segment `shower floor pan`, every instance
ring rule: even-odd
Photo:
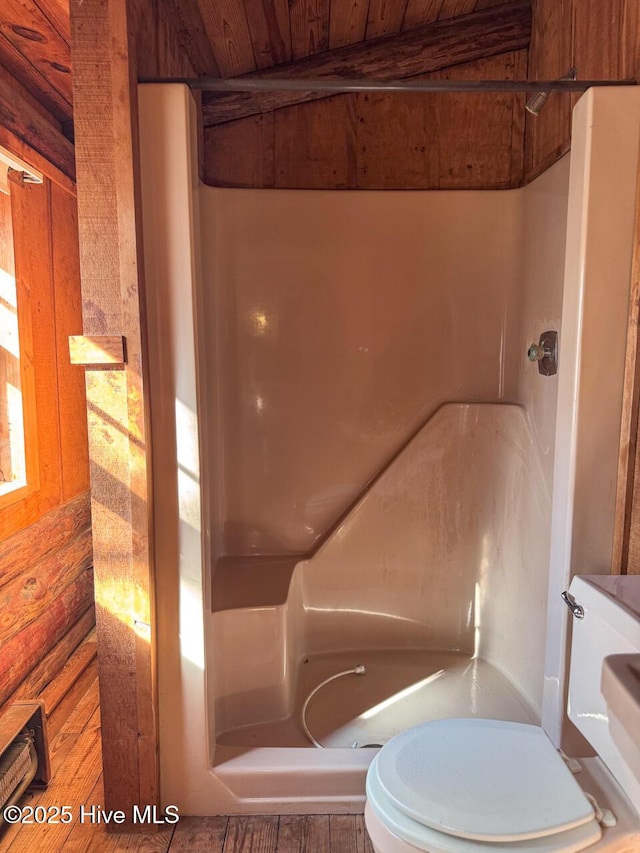
[[[366,771],[377,750],[366,746],[383,744],[394,735],[414,725],[432,719],[473,716],[529,723],[540,723],[531,708],[510,682],[488,662],[455,652],[413,651],[362,651],[308,656],[299,663],[294,709],[290,717],[233,728],[218,735],[214,773],[240,801],[258,803],[264,813],[288,803],[287,811],[347,811],[363,807]],[[302,705],[312,689],[329,676],[362,663],[366,667],[366,675],[347,675],[324,686],[310,702],[306,722],[312,734],[326,748],[318,749],[308,741],[301,723]]]

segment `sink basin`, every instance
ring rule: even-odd
[[[610,655],[604,659],[601,680],[601,691],[607,705],[611,737],[622,754],[633,773],[640,781],[640,653]]]

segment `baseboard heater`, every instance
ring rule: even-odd
[[[19,702],[11,705],[0,717],[0,828],[4,822],[3,813],[5,808],[16,803],[30,786],[37,787],[45,787],[50,780],[50,768],[46,727],[46,720],[43,702]]]

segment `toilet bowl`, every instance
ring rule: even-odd
[[[512,722],[471,718],[435,720],[414,727],[393,737],[376,755],[367,774],[365,820],[376,853],[408,853],[421,850],[431,853],[575,853],[586,848],[609,853],[640,853],[640,779],[636,774],[640,752],[640,731],[628,731],[623,755],[612,737],[599,679],[607,656],[640,651],[640,578],[590,578],[574,578],[570,592],[585,614],[573,626],[568,715],[599,755],[580,762],[570,761],[556,749],[541,727]]]

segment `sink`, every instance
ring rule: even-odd
[[[603,662],[601,682],[601,691],[607,705],[611,737],[636,777],[640,780],[640,653],[608,655]]]

